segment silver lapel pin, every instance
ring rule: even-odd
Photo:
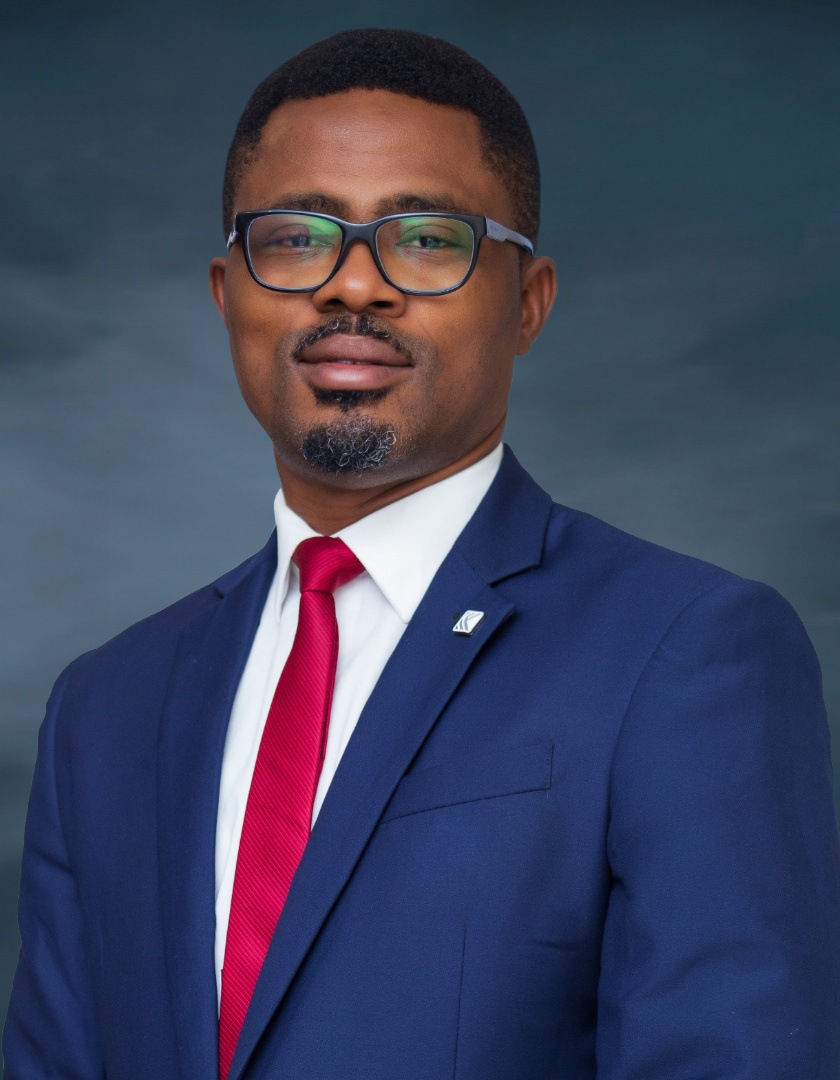
[[[484,620],[485,616],[484,611],[466,610],[460,617],[453,627],[453,632],[460,635],[471,636]]]

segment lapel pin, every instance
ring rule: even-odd
[[[485,615],[483,611],[467,610],[460,617],[453,627],[453,632],[460,635],[467,636],[471,636],[482,622],[484,621]]]

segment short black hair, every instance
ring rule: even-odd
[[[384,89],[434,103],[470,110],[480,119],[483,157],[499,176],[511,196],[516,217],[512,226],[536,244],[539,222],[540,180],[538,157],[528,121],[519,103],[497,77],[465,51],[442,39],[407,30],[370,28],[343,31],[308,47],[272,72],[254,91],[238,123],[227,158],[223,190],[223,225],[226,236],[232,227],[235,187],[256,150],[269,115],[287,100],[322,97],[352,89]]]

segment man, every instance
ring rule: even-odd
[[[545,321],[556,290],[553,263],[532,253],[538,226],[538,165],[526,118],[504,87],[472,58],[444,42],[400,30],[343,32],[293,58],[257,88],[237,129],[224,183],[229,257],[212,261],[211,290],[227,327],[242,395],[271,438],[283,487],[276,500],[277,536],[240,568],[73,663],[57,682],[44,723],[28,821],[21,896],[22,948],[4,1043],[10,1080],[182,1079],[455,1080],[837,1080],[840,969],[838,844],[818,665],[797,616],[771,589],[635,539],[549,500],[500,444],[514,355],[526,353]]]

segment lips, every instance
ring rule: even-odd
[[[307,363],[349,363],[400,366],[407,366],[407,358],[386,341],[366,336],[340,334],[325,338],[309,346],[304,351],[300,361]]]
[[[389,385],[402,376],[410,365],[410,360],[386,341],[359,335],[336,334],[307,346],[298,361],[306,367],[307,378],[315,385],[327,389],[378,389]]]

